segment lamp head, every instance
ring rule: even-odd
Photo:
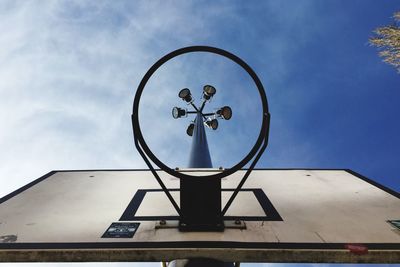
[[[186,131],[186,132],[189,136],[193,136],[194,126],[195,126],[194,123],[193,123],[189,124],[189,125]]]
[[[223,119],[227,120],[231,119],[232,115],[232,110],[229,106],[225,106],[221,108],[216,112],[218,116],[222,117]]]
[[[205,122],[208,127],[214,129],[212,130],[216,130],[218,127],[218,121],[217,119],[213,119]]]
[[[181,118],[181,117],[185,117],[187,115],[187,111],[184,109],[176,107],[175,106],[172,110],[172,115],[174,119]]]
[[[214,87],[210,85],[205,85],[203,88],[203,98],[206,100],[208,100],[212,98],[216,92],[216,91],[215,87]]]
[[[190,103],[192,100],[192,96],[190,90],[187,88],[185,88],[181,90],[178,95],[180,98],[188,103]]]

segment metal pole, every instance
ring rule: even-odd
[[[180,204],[181,214],[179,228],[182,231],[223,231],[224,226],[221,214],[221,183],[220,179],[212,179],[199,176],[188,179],[180,179]],[[193,137],[189,163],[189,168],[212,168],[212,164],[208,146],[206,134],[203,121],[203,116],[198,109],[192,139]]]
[[[203,117],[201,113],[197,112],[193,134],[192,139],[192,143],[189,162],[189,168],[212,168],[212,163],[210,155],[208,146],[206,133],[204,128]]]
[[[199,176],[180,180],[180,206],[181,214],[179,224],[179,231],[224,231],[224,225],[221,210],[221,179],[212,179]],[[212,168],[212,163],[208,145],[204,122],[208,118],[202,113],[206,103],[206,99],[204,99],[200,108],[196,107],[193,102],[189,102],[196,111],[190,111],[185,114],[192,114],[196,113],[192,137],[192,142],[188,167],[191,168]],[[176,267],[233,267],[234,263],[221,261],[207,258],[194,258],[182,260],[174,260],[167,266]],[[184,88],[186,95],[191,92]],[[189,101],[184,98],[186,102],[192,101],[190,96]],[[173,118],[179,118],[177,114]],[[182,98],[181,94],[182,90],[179,95]],[[209,116],[215,113],[210,113]]]
[[[189,212],[189,216],[192,217],[194,213],[203,213],[203,216],[208,216],[207,212],[201,212],[202,208],[198,206],[202,206],[211,210],[213,205],[217,205],[217,210],[214,211],[214,217],[216,212],[220,212],[221,207],[220,206],[220,181],[213,181],[210,183],[206,181],[202,181],[200,176],[198,181],[193,181],[195,180],[189,182],[181,180],[181,193],[183,193],[181,200],[185,200],[181,204],[181,209],[183,203],[183,212]],[[206,133],[201,112],[198,112],[195,120],[195,125],[192,138],[193,138],[192,143],[189,162],[189,168],[212,168],[212,163],[209,151]],[[212,259],[202,258],[201,259],[195,258],[194,259],[180,260],[172,261],[168,266],[175,267],[232,267],[235,265],[230,262],[224,262]],[[197,193],[202,186],[210,187],[206,196],[203,191],[201,196],[196,197]],[[212,204],[207,207],[207,201],[213,198],[212,195],[216,196],[215,197]],[[186,197],[185,191],[190,193],[190,200]],[[215,194],[210,194],[210,192],[215,192]],[[190,203],[190,208],[186,205]],[[199,201],[194,201],[195,198]]]

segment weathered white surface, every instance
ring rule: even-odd
[[[175,229],[154,229],[155,221],[142,221],[138,230],[133,238],[106,239],[101,237],[112,222],[117,222],[131,200],[137,189],[160,188],[149,171],[106,171],[58,172],[0,205],[0,236],[17,235],[17,242],[131,242],[172,241],[226,241],[259,242],[378,243],[400,243],[400,235],[385,221],[391,219],[400,219],[400,199],[344,171],[320,170],[316,171],[296,170],[254,170],[243,188],[262,188],[284,221],[247,222],[248,230],[238,230],[228,229],[222,233],[181,233]],[[136,215],[176,215],[164,194],[157,192],[147,194]],[[251,215],[258,216],[264,213],[252,193],[241,192],[227,215]],[[223,188],[235,188],[244,172],[242,171],[232,177],[223,179]],[[160,171],[159,173],[169,188],[179,188],[179,181]],[[231,193],[226,191],[223,195],[224,203]],[[173,192],[174,198],[179,202],[177,192]]]

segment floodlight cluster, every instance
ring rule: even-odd
[[[203,112],[206,102],[211,100],[214,96],[216,92],[216,88],[210,85],[206,85],[203,87],[202,102],[201,107],[197,107],[194,103],[194,99],[189,89],[187,88],[182,89],[178,94],[179,98],[180,98],[189,105],[191,105],[195,110],[189,111],[186,109],[177,107],[173,107],[172,111],[172,115],[174,119],[185,117],[189,114],[201,114],[203,121],[204,125],[209,128],[215,130],[218,128],[218,119],[229,120],[232,116],[232,109],[228,106],[224,106],[218,109],[211,113],[205,113]],[[194,131],[195,125],[195,120],[189,124],[186,133],[190,136],[192,136]]]

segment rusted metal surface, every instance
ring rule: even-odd
[[[396,250],[370,250],[367,254],[358,255],[346,250],[304,250],[268,249],[198,249],[195,248],[191,249],[82,249],[76,250],[72,249],[64,250],[0,250],[0,261],[3,262],[129,262],[152,261],[156,262],[165,261],[170,261],[179,258],[206,257],[226,261],[254,262],[307,263],[400,263],[400,251]]]

